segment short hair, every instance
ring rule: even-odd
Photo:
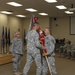
[[[21,34],[20,33],[18,30],[17,32],[15,32],[14,36],[16,37],[17,34]]]
[[[32,26],[35,26],[40,25],[38,24],[40,23],[36,22],[32,24],[34,25]]]
[[[50,28],[48,27],[45,28],[48,29],[50,32]]]

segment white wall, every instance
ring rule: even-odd
[[[1,37],[2,31],[2,26],[3,26],[7,27],[8,25],[8,19],[7,15],[0,14],[0,37]],[[0,38],[0,39],[1,39],[1,38]]]
[[[53,37],[54,35],[55,37],[56,38],[66,38],[72,41],[72,43],[75,43],[75,35],[70,35],[70,17],[60,17],[56,19],[58,20],[54,21],[53,17],[52,19],[51,28]],[[56,26],[57,23],[58,26]]]
[[[51,31],[51,33],[55,38],[59,38],[60,39],[64,38],[68,39],[72,41],[72,43],[75,43],[75,35],[70,35],[70,17],[57,17],[55,21],[54,18],[44,17],[42,17],[38,19],[38,21],[40,24],[41,29],[43,30],[47,27],[50,27]],[[25,19],[24,22],[24,23],[23,26],[24,24],[23,28],[25,28],[27,32],[30,22],[30,17],[29,19]],[[56,25],[57,23],[57,27]]]
[[[56,38],[66,38],[72,41],[72,43],[75,43],[75,35],[70,35],[70,18],[68,17],[57,17],[55,22],[54,18],[45,17],[41,17],[37,19],[39,20],[38,21],[40,24],[41,29],[43,30],[47,27],[50,27],[52,35]],[[23,31],[25,27],[26,33],[28,29],[30,24],[30,18],[27,18],[23,19],[15,17],[2,14],[0,14],[0,39],[1,41],[2,27],[3,26],[9,28],[10,28],[11,38],[12,39],[14,35],[14,32],[18,30],[19,28],[21,32],[21,37],[23,37]],[[57,27],[56,25],[57,23]]]
[[[18,28],[20,28],[21,34],[21,39],[23,35],[22,31],[23,33],[22,28],[23,30],[22,26],[23,28],[23,20],[19,18],[6,15],[2,14],[0,14],[0,53],[1,51],[1,45],[2,33],[2,29],[3,25],[5,29],[6,26],[8,30],[9,27],[10,29],[10,39],[12,40],[14,36],[14,32],[18,30]]]
[[[13,17],[9,16],[8,19],[8,26],[10,29],[10,34],[11,32],[10,36],[12,40],[14,36],[14,34],[15,32],[19,30],[17,29],[20,29],[21,35],[21,39],[23,35],[22,31],[23,33],[22,29],[23,25],[23,20],[19,18],[15,17]]]
[[[43,30],[47,27],[49,27],[49,17],[41,17],[40,19],[39,17],[37,21],[41,24],[40,25],[41,29]],[[30,18],[24,20],[24,24],[25,25],[22,27],[26,29],[26,33],[28,29],[30,24]]]
[[[16,32],[19,28],[21,32],[21,38],[23,34],[22,33],[23,21],[23,20],[19,18],[6,15],[2,14],[0,14],[0,40],[2,37],[2,28],[3,26],[9,28],[10,28],[11,38],[12,40],[15,30]]]

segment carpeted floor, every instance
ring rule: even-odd
[[[75,61],[70,59],[63,58],[58,56],[58,54],[56,54],[56,67],[58,74],[59,75],[75,75]],[[0,75],[13,75],[12,67],[12,63],[8,63],[10,64],[1,65],[0,68]],[[37,75],[35,74],[36,72],[36,66],[34,62],[33,63],[28,74],[29,75]],[[22,59],[20,71],[22,72],[25,64],[26,58],[26,53],[24,53],[24,55]]]

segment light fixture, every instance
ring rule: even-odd
[[[12,6],[19,7],[23,5],[15,2],[9,2],[7,4]]]
[[[57,0],[44,0],[49,3],[53,3],[57,2]]]
[[[68,9],[63,5],[58,5],[60,6],[56,6],[56,8],[61,9]]]
[[[21,15],[15,15],[18,17],[25,17],[27,16]]]
[[[39,13],[39,15],[45,16],[49,15],[46,13]]]
[[[5,11],[1,11],[1,13],[6,14],[12,14],[12,12]]]
[[[31,12],[36,12],[38,11],[32,8],[27,8],[29,9],[24,9]]]
[[[66,11],[64,12],[67,14],[74,14],[74,12]]]

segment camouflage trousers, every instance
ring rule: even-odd
[[[67,50],[67,54],[66,52],[67,57],[69,57],[70,59],[71,55],[71,50]]]
[[[55,58],[53,57],[48,57],[48,61],[49,61],[52,73],[52,75],[57,75],[56,69],[55,66]],[[43,68],[42,75],[48,75],[48,67],[45,57],[42,58],[43,62]]]
[[[64,49],[63,48],[59,48],[59,53],[60,55],[63,54]]]
[[[13,71],[15,72],[19,71],[21,61],[22,55],[18,54],[14,54],[14,57],[12,58],[13,64]]]
[[[75,58],[75,50],[72,50],[71,53],[72,57]]]
[[[23,71],[23,75],[27,75],[31,65],[34,60],[35,60],[35,61],[37,68],[36,75],[41,75],[42,71],[41,56],[40,54],[27,54],[27,57],[26,64]]]

